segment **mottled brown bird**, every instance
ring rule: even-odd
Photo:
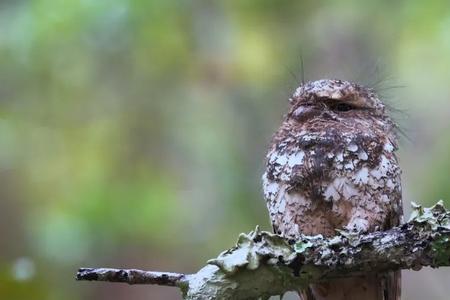
[[[290,100],[291,106],[281,126],[273,137],[267,157],[266,171],[263,176],[263,188],[274,231],[287,237],[297,237],[301,234],[312,235],[334,236],[337,228],[365,232],[388,229],[399,224],[402,218],[401,185],[400,176],[401,172],[395,153],[397,146],[396,125],[388,116],[384,105],[373,90],[351,82],[325,79],[306,83],[297,88]],[[369,273],[362,276],[336,280],[312,285],[300,294],[303,300],[333,299],[394,300],[400,299],[400,271],[387,273]]]

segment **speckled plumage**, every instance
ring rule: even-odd
[[[334,236],[337,229],[345,228],[360,231],[383,230],[399,224],[402,216],[400,170],[395,153],[397,149],[397,139],[394,124],[385,112],[385,106],[372,90],[353,83],[339,80],[320,80],[303,84],[295,92],[290,100],[291,107],[282,124],[274,136],[267,157],[266,171],[263,176],[263,188],[274,231],[285,236],[296,238],[299,234]],[[390,299],[400,299],[400,272],[392,274],[371,274],[363,277],[347,279],[311,286],[309,291],[302,294],[303,299]]]

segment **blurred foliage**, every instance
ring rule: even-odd
[[[239,232],[251,230],[256,223],[269,228],[259,184],[266,147],[287,106],[287,98],[301,80],[300,57],[304,62],[306,79],[337,77],[373,85],[384,95],[391,96],[393,105],[408,111],[399,118],[410,138],[402,147],[401,162],[404,169],[405,207],[411,201],[427,204],[450,199],[448,176],[450,165],[450,84],[450,12],[447,1],[237,1],[145,1],[137,0],[81,1],[18,0],[0,2],[0,260],[0,297],[10,299],[177,299],[177,291],[152,287],[143,288],[77,283],[72,278],[77,267],[101,265],[184,271],[193,271],[221,250],[230,246]],[[421,275],[406,275],[406,299],[443,298],[449,290],[434,287],[450,277],[449,271],[436,273],[427,289],[420,288]],[[405,85],[402,89],[388,89],[397,84]]]

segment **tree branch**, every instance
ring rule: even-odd
[[[450,265],[450,214],[439,201],[434,207],[426,208],[413,204],[413,212],[409,221],[402,225],[389,230],[363,234],[341,231],[333,238],[325,238],[321,236],[303,236],[298,240],[288,240],[278,235],[256,229],[248,234],[241,234],[235,247],[223,252],[216,258],[208,261],[208,265],[196,273],[187,275],[174,273],[164,273],[135,270],[95,269],[80,269],[77,275],[77,280],[92,280],[165,285],[179,287],[185,299],[255,299],[259,297],[265,299],[272,295],[277,295],[306,286],[311,283],[343,277],[356,276],[365,273],[391,271],[401,269],[419,270],[423,266],[437,267]]]

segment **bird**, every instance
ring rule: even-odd
[[[348,230],[357,234],[389,229],[400,224],[403,218],[401,176],[401,170],[396,153],[398,149],[398,127],[389,115],[387,106],[379,97],[374,89],[349,81],[337,79],[323,79],[302,83],[289,99],[290,107],[279,128],[272,137],[266,159],[266,167],[262,178],[264,195],[274,232],[286,238],[295,239],[303,235],[321,235],[325,237],[332,237],[338,234],[338,230]],[[383,273],[368,273],[361,276],[333,280],[321,283],[312,284],[298,293],[302,300],[336,300],[340,299],[389,300],[399,300],[401,292],[401,274],[399,270]]]

